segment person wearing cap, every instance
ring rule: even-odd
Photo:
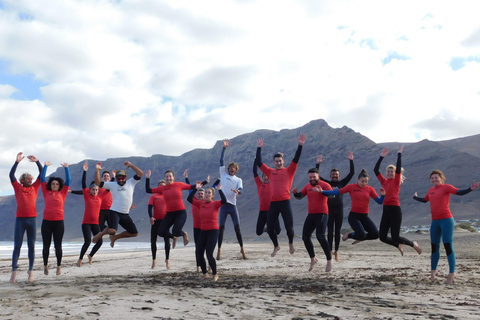
[[[109,234],[110,236],[111,247],[113,247],[116,240],[123,238],[136,237],[138,233],[136,226],[129,215],[129,212],[133,202],[133,195],[135,186],[140,180],[144,172],[127,160],[124,164],[126,168],[130,168],[135,172],[135,176],[127,180],[126,173],[124,169],[116,171],[116,181],[107,182],[101,181],[100,172],[103,169],[101,161],[96,164],[95,180],[95,184],[102,188],[110,190],[112,197],[112,204],[109,211],[108,218],[108,226],[101,232],[96,235],[91,241],[95,243],[101,239],[104,235]],[[116,235],[119,223],[125,229],[126,230]]]
[[[294,232],[293,225],[293,216],[290,201],[290,191],[292,184],[294,175],[296,171],[303,146],[306,140],[305,134],[301,134],[298,139],[298,146],[294,158],[288,167],[284,167],[284,157],[282,153],[277,153],[273,155],[273,160],[275,168],[271,168],[262,162],[261,149],[265,145],[263,137],[257,140],[257,150],[256,154],[257,164],[261,171],[266,174],[272,186],[272,194],[270,206],[267,215],[267,231],[274,245],[274,249],[271,255],[273,258],[280,249],[275,230],[275,224],[278,219],[279,214],[281,213],[289,241],[289,251],[291,255],[296,251],[293,245]]]
[[[38,195],[38,191],[40,187],[40,176],[43,167],[37,158],[32,155],[27,156],[30,162],[36,163],[39,173],[37,180],[33,183],[34,177],[29,173],[23,173],[18,182],[15,175],[18,164],[25,158],[22,152],[18,153],[14,164],[11,169],[9,176],[14,189],[17,206],[14,233],[14,248],[12,256],[12,272],[10,282],[15,284],[17,274],[18,262],[21,248],[25,232],[27,233],[28,255],[29,262],[28,273],[28,281],[33,283],[33,268],[35,256],[36,226],[36,219],[37,215],[36,206],[36,200]]]

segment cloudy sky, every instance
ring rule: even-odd
[[[416,1],[220,0],[216,1],[112,0],[49,0],[47,5],[39,0],[0,0],[0,177],[0,195],[12,194],[8,173],[19,151],[39,157],[41,161],[50,160],[57,166],[62,162],[76,163],[85,159],[101,159],[134,155],[147,156],[154,154],[179,155],[194,148],[210,148],[218,140],[261,129],[297,128],[314,119],[325,119],[331,127],[347,126],[377,142],[433,140],[446,140],[480,133],[480,24],[477,1]],[[23,160],[16,175],[26,170],[36,172],[35,166]]]

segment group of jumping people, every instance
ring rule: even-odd
[[[308,213],[303,226],[302,239],[310,258],[310,272],[318,261],[311,238],[314,231],[327,260],[325,271],[332,271],[332,259],[339,261],[339,240],[354,239],[354,244],[362,241],[378,239],[397,248],[403,256],[404,245],[410,246],[420,255],[422,250],[416,241],[412,241],[400,236],[402,216],[399,200],[400,187],[404,179],[401,158],[403,146],[398,150],[396,165],[386,166],[386,177],[379,171],[382,161],[388,154],[388,149],[384,148],[374,168],[374,172],[382,186],[378,194],[374,188],[368,185],[369,176],[366,170],[362,169],[355,183],[348,184],[354,174],[353,153],[349,151],[346,156],[350,165],[350,173],[340,181],[340,171],[335,168],[330,171],[330,181],[319,176],[319,168],[324,159],[322,155],[317,156],[316,166],[308,171],[308,183],[301,189],[291,187],[306,137],[303,133],[298,138],[298,147],[290,164],[286,167],[284,156],[281,152],[273,154],[273,167],[267,166],[262,160],[262,148],[265,144],[263,139],[258,139],[256,155],[253,166],[253,173],[260,202],[256,231],[257,235],[267,232],[273,244],[272,258],[281,250],[277,238],[281,231],[279,220],[281,214],[288,240],[290,254],[295,254],[293,215],[290,200],[292,194],[297,199],[308,198]],[[212,187],[203,188],[211,179],[190,184],[186,170],[184,174],[187,183],[175,181],[175,173],[171,170],[165,171],[163,179],[154,188],[150,188],[151,170],[146,171],[146,192],[152,194],[148,203],[148,213],[151,225],[152,268],[156,267],[157,237],[164,238],[165,260],[166,268],[170,269],[170,249],[175,248],[178,237],[182,237],[185,247],[190,240],[187,232],[183,230],[187,217],[182,191],[190,191],[187,200],[192,206],[196,264],[203,278],[209,278],[205,254],[214,280],[218,280],[216,261],[222,258],[221,246],[227,216],[231,216],[243,260],[247,258],[240,229],[240,220],[236,204],[237,196],[243,192],[243,180],[236,176],[239,168],[237,163],[224,164],[225,150],[232,144],[225,138],[220,157],[219,178]],[[46,182],[46,172],[51,163],[46,161],[43,166],[35,156],[31,155],[26,158],[36,164],[40,173],[37,180],[29,173],[22,174],[18,182],[15,176],[17,166],[24,158],[23,153],[19,153],[10,172],[10,178],[17,202],[11,282],[16,282],[19,255],[25,231],[27,235],[29,265],[28,272],[28,281],[33,281],[34,247],[36,235],[36,199],[41,186],[45,204],[41,229],[43,248],[44,275],[48,275],[48,261],[51,242],[53,238],[57,263],[56,275],[61,275],[64,204],[71,181],[68,163],[63,163],[66,178],[50,177]],[[85,208],[82,229],[84,241],[77,264],[79,268],[91,242],[95,244],[88,255],[89,264],[102,244],[102,237],[108,234],[111,248],[118,239],[138,236],[138,229],[128,213],[133,206],[133,196],[135,187],[143,175],[143,171],[127,160],[124,167],[134,170],[135,175],[127,180],[126,170],[105,171],[101,162],[95,164],[95,180],[86,185],[87,162],[83,166],[82,191],[69,191],[84,196]],[[449,273],[445,283],[450,284],[455,280],[455,253],[453,247],[454,220],[449,208],[450,194],[464,195],[480,186],[474,180],[469,188],[461,190],[445,183],[445,175],[439,170],[433,170],[429,178],[433,185],[423,199],[414,194],[414,199],[421,202],[430,202],[432,221],[430,233],[432,247],[431,260],[431,281],[436,279],[438,262],[440,257],[440,242],[442,238],[449,264]],[[368,216],[370,197],[384,206],[379,230]],[[350,193],[351,209],[347,220],[354,232],[341,235],[343,216],[343,197],[344,193]],[[213,201],[216,191],[222,200]],[[117,233],[119,225],[123,227],[123,232]],[[216,259],[213,252],[218,244]],[[262,172],[261,180],[257,168]]]

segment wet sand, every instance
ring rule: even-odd
[[[85,257],[82,268],[75,267],[78,256],[64,257],[61,276],[55,276],[54,257],[50,256],[50,276],[44,276],[41,258],[36,260],[33,283],[27,283],[27,260],[21,260],[16,283],[10,284],[11,260],[0,261],[0,319],[152,319],[406,319],[480,319],[480,234],[460,231],[455,233],[454,246],[457,257],[457,278],[452,286],[443,283],[448,272],[448,263],[442,246],[438,280],[432,283],[430,279],[430,247],[428,234],[406,234],[407,238],[418,241],[424,252],[419,256],[411,247],[406,247],[403,258],[397,249],[373,240],[355,245],[349,240],[341,243],[340,262],[334,262],[331,273],[325,273],[325,257],[316,239],[315,248],[319,261],[312,271],[308,271],[310,260],[301,240],[295,239],[296,252],[292,256],[288,252],[288,244],[284,238],[280,243],[282,248],[275,258],[269,257],[273,247],[269,241],[249,241],[245,243],[248,259],[242,261],[238,244],[225,243],[222,249],[223,259],[218,262],[219,282],[200,279],[196,271],[193,247],[177,248],[171,251],[171,269],[166,271],[163,250],[159,250],[156,269],[151,269],[151,252],[103,254],[96,255],[91,266]]]

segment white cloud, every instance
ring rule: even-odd
[[[34,0],[5,0],[0,11],[0,60],[2,71],[12,76],[30,75],[41,84],[42,99],[31,101],[14,100],[11,95],[19,89],[10,83],[0,83],[0,112],[4,113],[1,129],[0,175],[6,177],[17,152],[21,151],[55,163],[80,161],[86,158],[104,159],[119,156],[162,154],[177,155],[194,148],[211,148],[217,140],[260,129],[277,129],[298,127],[314,119],[323,118],[333,127],[348,126],[377,142],[392,141],[415,141],[421,138],[440,140],[478,133],[480,89],[477,81],[480,65],[476,59],[466,60],[463,67],[455,71],[449,66],[453,57],[465,58],[478,56],[479,25],[474,1],[458,1],[454,7],[447,1],[405,1],[401,3],[382,1],[288,1],[274,2],[261,0],[241,1],[225,0],[207,1],[97,1],[51,0],[48,6]],[[0,184],[0,194],[12,189],[6,181]]]

